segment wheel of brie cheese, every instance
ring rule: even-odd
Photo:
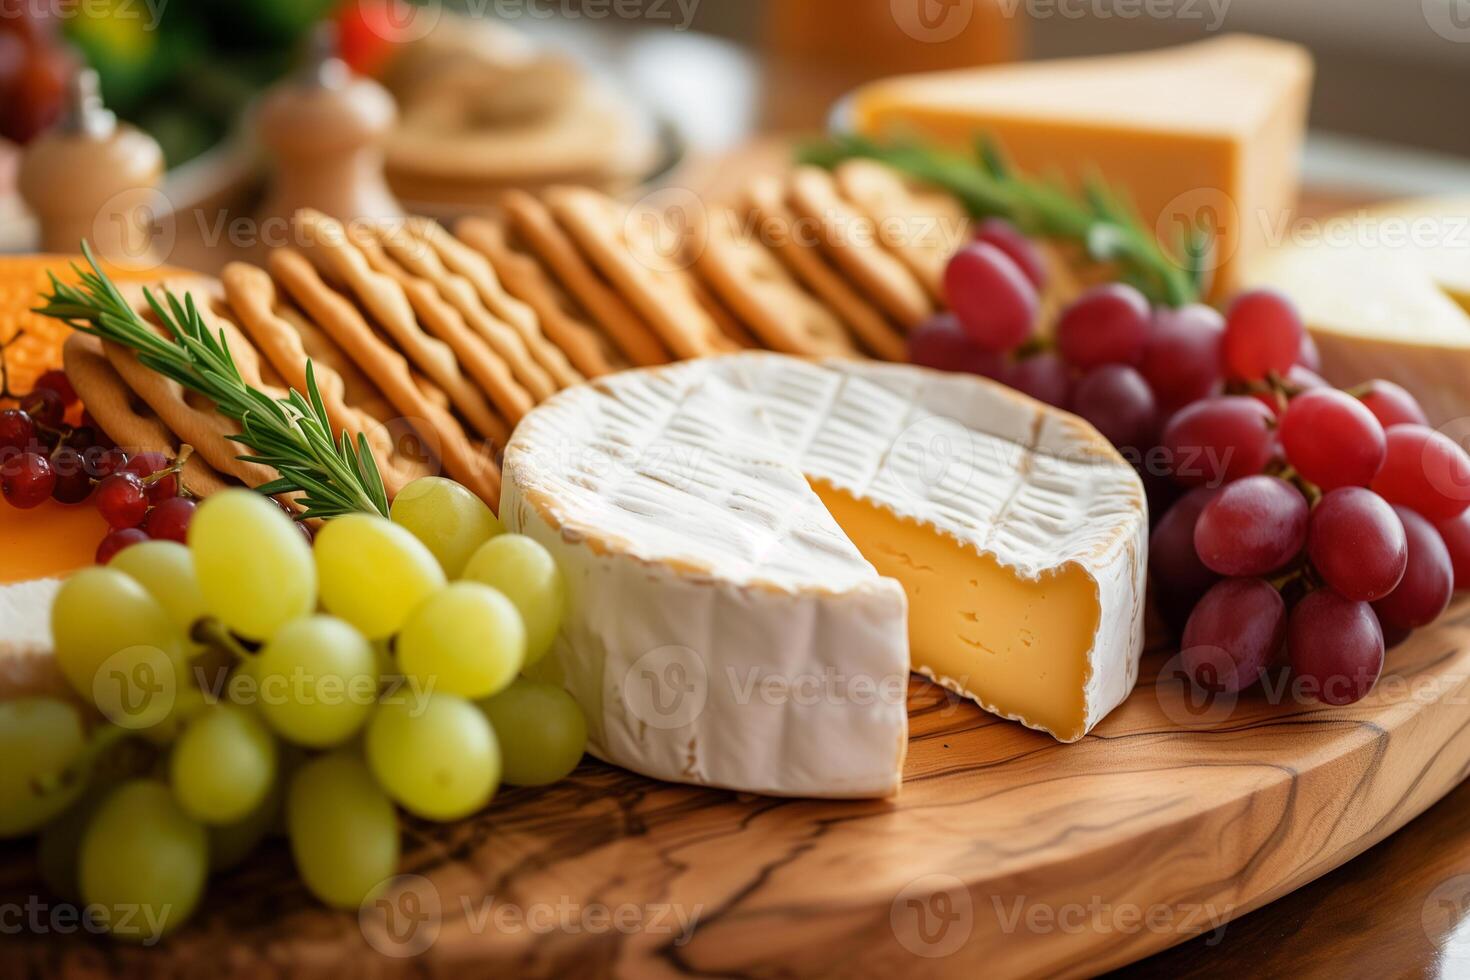
[[[555,649],[537,669],[563,683],[588,714],[590,750],[604,760],[655,778],[776,795],[831,797],[882,797],[898,790],[906,742],[905,680],[911,668],[995,713],[1067,741],[1079,739],[1126,697],[1136,680],[1143,639],[1147,519],[1143,489],[1135,472],[1088,423],[982,379],[875,362],[803,359],[749,352],[614,375],[557,395],[524,418],[505,454],[501,519],[551,549],[568,581],[568,615]]]

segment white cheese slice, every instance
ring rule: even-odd
[[[1087,423],[981,379],[863,361],[811,361],[753,352],[616,375],[559,394],[524,419],[506,451],[501,516],[509,529],[532,536],[551,549],[568,579],[568,619],[544,671],[564,683],[589,714],[590,748],[598,757],[656,778],[779,795],[851,797],[888,795],[899,786],[906,739],[905,676],[910,666],[990,710],[1067,740],[1078,739],[1129,694],[1141,652],[1147,518],[1141,484],[1126,462]]]

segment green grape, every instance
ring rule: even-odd
[[[488,585],[502,592],[521,612],[527,634],[526,664],[535,664],[549,651],[562,624],[565,605],[565,590],[563,578],[550,553],[535,540],[521,535],[507,534],[492,539],[477,550],[466,567],[463,578]]]
[[[98,912],[116,937],[143,942],[151,941],[181,925],[189,917],[202,894],[208,870],[207,836],[202,826],[186,817],[166,785],[156,780],[139,779],[120,786],[101,804],[83,836],[79,860],[79,877],[82,896]]]
[[[132,729],[150,728],[164,723],[174,709],[182,680],[186,675],[185,640],[162,606],[138,582],[114,568],[91,567],[77,572],[64,583],[53,602],[51,619],[56,662],[75,691],[98,707],[113,723]]]
[[[222,703],[207,710],[189,722],[173,748],[169,769],[171,785],[181,807],[189,817],[205,824],[220,825],[241,821],[260,805],[268,793],[276,775],[277,755],[275,737],[255,713]]]
[[[81,902],[78,865],[82,839],[91,820],[103,802],[122,784],[146,773],[156,754],[140,742],[123,740],[103,750],[92,763],[86,788],[75,802],[61,815],[44,826],[37,840],[36,849],[41,879],[57,897],[76,903]]]
[[[36,697],[0,702],[0,780],[0,839],[29,835],[63,813],[78,797],[86,784],[85,773],[71,770],[80,762],[87,745],[80,712],[72,705],[55,699]]]
[[[287,820],[291,848],[298,871],[309,890],[327,905],[345,909],[357,909],[395,874],[399,857],[400,835],[395,809],[361,759],[350,752],[338,751],[306,763],[293,776],[287,796]]]
[[[204,599],[195,574],[193,558],[188,548],[174,541],[153,540],[122,549],[107,566],[133,578],[162,606],[172,622],[187,636],[197,621],[207,615]]]
[[[526,643],[524,626],[517,608],[499,591],[475,582],[461,582],[450,585],[421,604],[410,616],[396,642],[398,664],[404,673],[417,679],[422,687],[473,699],[487,697],[507,687],[524,664]]]
[[[441,477],[424,477],[410,483],[399,492],[391,505],[391,520],[414,534],[437,559],[449,580],[458,579],[473,552],[491,538],[504,533],[504,528],[484,501],[462,485]]]
[[[211,871],[218,872],[230,870],[240,865],[277,825],[281,818],[287,781],[283,773],[278,772],[260,803],[242,819],[226,825],[212,825],[207,827],[210,867]]]
[[[313,749],[337,746],[357,733],[372,711],[378,692],[377,658],[369,642],[349,624],[333,617],[318,615],[295,621],[283,628],[247,663],[260,712],[273,730],[287,740]]]
[[[431,552],[412,533],[384,519],[364,514],[351,514],[329,521],[316,538],[315,556],[322,601],[328,611],[352,624],[372,641],[396,634],[410,613],[418,604],[445,585],[445,574]]]
[[[365,745],[368,762],[378,781],[395,801],[419,817],[444,822],[459,819],[481,810],[493,796],[500,778],[500,755],[495,735],[484,715],[470,701],[451,695],[435,694],[423,699],[385,700],[367,727]]]
[[[310,548],[290,517],[270,499],[252,491],[234,488],[212,496],[199,507],[187,532],[198,580],[207,608],[233,631],[251,640],[266,641],[281,627],[315,610],[317,598],[316,574]]]
[[[501,751],[504,782],[517,786],[543,786],[559,781],[575,769],[584,754],[587,738],[586,719],[580,707],[563,688],[521,678],[504,691],[480,705],[494,729]]]

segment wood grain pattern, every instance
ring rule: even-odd
[[[152,950],[35,931],[6,939],[5,969],[70,974],[229,976],[269,969],[309,977],[350,970],[364,975],[635,976],[1081,976],[1121,965],[1211,930],[1341,865],[1403,825],[1460,782],[1470,763],[1470,600],[1392,652],[1384,679],[1369,700],[1345,710],[1257,691],[1231,705],[1191,706],[1167,651],[1150,653],[1135,695],[1085,739],[1069,746],[989,716],[918,680],[911,687],[912,736],[903,791],[896,800],[875,802],[786,801],[659,784],[592,761],[557,787],[504,792],[484,817],[450,826],[410,825],[402,879],[384,906],[360,917],[321,910],[293,879],[284,847],[272,845],[247,869],[214,882],[207,904],[184,931]],[[22,902],[35,891],[25,847],[0,852],[0,902]],[[394,945],[384,932],[390,914],[402,943]]]

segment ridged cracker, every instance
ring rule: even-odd
[[[374,331],[354,304],[339,294],[324,281],[309,260],[292,248],[274,249],[269,256],[269,270],[277,282],[295,301],[364,371],[404,417],[425,430],[448,475],[468,487],[494,509],[498,508],[500,485],[499,468],[490,456],[476,452],[459,421],[443,406],[435,403],[416,383],[407,358],[390,346]]]
[[[448,395],[457,413],[481,436],[493,439],[506,423],[498,417],[483,392],[464,374],[451,346],[425,332],[399,282],[373,269],[340,222],[314,210],[299,210],[293,219],[309,248],[306,254],[313,264],[352,296],[374,323],[413,364]]]
[[[693,358],[729,352],[737,348],[695,298],[687,271],[672,267],[656,267],[646,257],[658,254],[641,222],[628,220],[628,209],[602,194],[584,188],[560,187],[548,191],[544,199],[559,223],[591,262],[655,331],[667,347],[679,358]]]
[[[925,289],[906,265],[882,246],[874,222],[842,196],[832,175],[821,168],[806,166],[793,170],[788,183],[788,202],[797,215],[816,225],[819,245],[849,279],[880,308],[908,330],[914,329],[935,312],[935,306]]]
[[[586,260],[543,202],[519,190],[505,195],[503,206],[513,231],[550,270],[562,285],[595,319],[597,323],[634,365],[642,367],[668,364],[672,358],[658,335],[612,286]],[[467,227],[471,219],[466,219],[458,227]]]
[[[712,291],[699,279],[691,279],[689,283],[690,292],[700,307],[716,324],[724,338],[738,349],[765,349],[760,341],[734,312]]]
[[[505,226],[482,218],[467,218],[456,226],[457,238],[486,256],[509,293],[535,310],[546,336],[563,351],[576,369],[587,377],[594,378],[632,366],[628,360],[603,333],[591,324],[587,315],[536,259],[510,244]]]
[[[881,243],[908,267],[938,305],[945,306],[944,274],[950,259],[968,238],[969,222],[964,208],[953,195],[923,185],[876,161],[858,159],[845,162],[834,170],[838,190],[876,224]]]
[[[784,201],[784,185],[778,177],[763,177],[752,181],[747,189],[746,202],[758,224],[758,235],[797,278],[801,281],[842,320],[866,350],[880,359],[899,362],[907,361],[907,345],[899,329],[890,322],[879,309],[850,285],[818,249],[799,242],[794,234],[797,218]]]

